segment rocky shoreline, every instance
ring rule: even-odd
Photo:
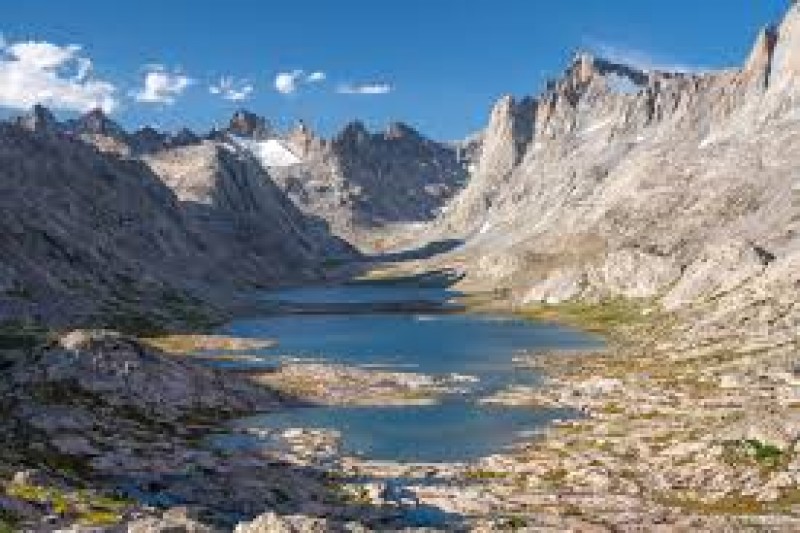
[[[418,373],[390,371],[341,365],[335,364],[297,362],[281,364],[274,372],[265,373],[257,370],[250,374],[254,382],[266,385],[285,394],[300,398],[313,405],[366,406],[384,406],[425,405],[435,403],[443,395],[457,393],[466,376],[430,376]]]

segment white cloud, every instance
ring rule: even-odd
[[[279,92],[286,95],[296,93],[298,86],[298,82],[303,74],[303,70],[296,70],[289,72],[281,72],[276,75],[274,82],[275,89]]]
[[[277,91],[285,95],[295,94],[303,84],[312,84],[324,82],[327,78],[326,74],[321,71],[315,71],[307,74],[303,69],[296,69],[292,71],[281,72],[276,75],[274,82],[274,86]]]
[[[682,73],[703,73],[711,70],[707,66],[693,65],[671,60],[644,50],[609,43],[592,39],[586,39],[585,42],[588,49],[595,55],[616,63],[627,65],[646,72],[656,71]]]
[[[149,65],[145,74],[143,87],[139,90],[133,93],[134,98],[139,102],[148,103],[153,103],[169,105],[174,104],[178,97],[182,95],[195,81],[180,72],[171,72],[161,65]]]
[[[217,83],[210,86],[208,91],[212,94],[221,96],[223,99],[231,101],[242,101],[247,99],[255,90],[254,86],[246,80],[237,80],[230,76],[223,76]]]
[[[40,104],[62,110],[84,112],[98,107],[109,113],[117,108],[116,87],[111,83],[92,77],[92,61],[81,54],[82,48],[78,45],[61,46],[43,41],[29,41],[9,43],[0,35],[0,106],[17,109],[26,109],[36,104]]]
[[[343,84],[338,87],[337,92],[341,94],[354,95],[382,95],[387,94],[393,91],[393,87],[387,83],[366,83],[364,84]]]

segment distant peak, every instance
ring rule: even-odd
[[[369,132],[363,122],[356,120],[347,124],[336,137],[336,140],[340,142],[361,142],[365,140],[369,137]]]
[[[295,124],[290,132],[290,135],[309,137],[313,137],[315,136],[314,132],[307,124],[304,120],[300,119]]]
[[[257,139],[261,139],[269,137],[272,133],[270,125],[264,117],[244,109],[240,109],[234,113],[229,122],[228,131],[233,134],[239,136]]]
[[[402,122],[393,122],[388,125],[384,135],[388,139],[413,138],[417,138],[421,136],[414,128]]]
[[[599,56],[587,51],[581,51],[575,54],[569,71],[576,80],[581,83],[587,83],[597,76],[603,76],[614,75],[626,77],[638,85],[642,85],[646,84],[649,78],[648,72],[638,66],[628,63]]]
[[[76,120],[71,122],[71,126],[79,133],[101,135],[105,135],[115,137],[123,137],[125,133],[121,126],[109,118],[103,110],[99,108],[95,108],[86,113]]]
[[[23,116],[17,119],[17,123],[21,126],[31,131],[44,132],[50,132],[55,131],[58,127],[58,123],[55,117],[48,108],[36,103],[30,111]]]
[[[765,30],[763,34],[774,39],[769,56],[769,71],[767,77],[767,81],[769,85],[783,86],[787,84],[796,85],[800,82],[800,50],[797,45],[800,41],[800,6],[796,1],[792,1],[788,11],[778,27],[772,30]],[[753,52],[746,68],[757,65],[759,54],[763,55],[759,48],[763,49],[762,34],[760,34]]]
[[[763,27],[759,32],[750,54],[744,66],[744,74],[752,79],[754,79],[764,88],[768,87],[769,81],[770,69],[773,57],[778,40],[778,28],[773,25],[768,25]]]

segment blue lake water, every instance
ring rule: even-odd
[[[239,423],[251,427],[261,426],[275,428],[303,427],[336,429],[342,432],[344,451],[373,459],[400,460],[425,462],[469,460],[501,451],[519,439],[521,433],[538,429],[557,419],[569,418],[574,414],[561,410],[479,405],[476,400],[509,385],[529,385],[537,382],[536,373],[515,367],[512,358],[521,351],[535,349],[572,349],[598,346],[602,343],[597,337],[557,325],[533,322],[500,315],[416,313],[378,313],[336,314],[335,305],[329,314],[297,315],[268,314],[231,322],[220,333],[243,337],[278,339],[279,346],[257,353],[267,363],[274,363],[287,356],[354,365],[377,366],[406,371],[440,375],[453,374],[475,376],[479,381],[469,384],[466,393],[446,397],[437,405],[390,407],[321,407],[301,408],[249,418]],[[444,304],[457,294],[445,289],[378,285],[356,285],[293,289],[264,293],[260,298],[294,304],[358,304],[421,301]]]

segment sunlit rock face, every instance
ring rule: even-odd
[[[797,232],[800,209],[796,196],[800,146],[800,8],[792,4],[783,23],[760,30],[742,67],[712,72],[659,72],[615,63],[586,54],[577,55],[560,78],[551,81],[539,96],[520,100],[504,97],[493,107],[486,130],[472,140],[472,172],[467,187],[453,199],[439,223],[439,235],[462,235],[468,244],[457,253],[468,274],[467,282],[479,286],[507,286],[516,298],[527,302],[624,297],[651,298],[674,310],[703,305],[713,310],[721,330],[755,333],[761,323],[781,315],[779,331],[788,332],[800,321],[800,309],[791,303],[780,312],[767,305],[754,305],[758,297],[778,298],[792,284],[789,266],[800,248]],[[491,263],[492,268],[468,268]]]

